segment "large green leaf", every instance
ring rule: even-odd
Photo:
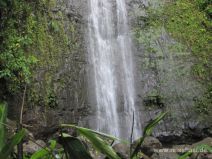
[[[49,157],[49,152],[48,148],[44,148],[46,149],[42,148],[44,149],[39,150],[32,155],[30,159],[48,159],[49,158],[48,155]]]
[[[144,141],[144,140],[147,136],[151,135],[154,128],[167,114],[167,112],[163,113],[162,113],[159,115],[145,127],[143,133],[143,137],[140,138],[138,143],[135,148],[131,156],[131,159],[134,159],[138,152],[139,152],[140,148],[140,147]]]
[[[143,132],[143,136],[147,136],[151,135],[154,128],[167,114],[167,112],[163,113],[162,113],[159,115],[145,127]]]
[[[95,134],[91,132],[84,129],[78,129],[78,130],[80,133],[82,135],[88,139],[96,149],[97,150],[102,153],[104,154],[111,159],[120,159],[120,158],[112,148],[109,144],[108,144],[102,139]]]
[[[103,154],[105,154],[108,158],[113,159],[120,159],[120,158],[116,153],[112,147],[105,141],[98,136],[99,135],[103,134],[89,129],[76,126],[72,125],[69,125],[65,124],[67,125],[63,125],[61,126],[76,128],[79,132],[79,133],[90,141],[97,151],[98,151]],[[105,134],[103,136],[113,139],[113,140],[117,138],[109,136]]]
[[[21,130],[13,136],[11,140],[3,147],[1,152],[0,153],[0,159],[7,159],[13,150],[16,145],[19,144],[24,137],[26,133],[26,131],[27,130],[23,129]]]
[[[64,148],[66,155],[68,158],[69,159],[92,159],[91,155],[89,153],[86,149],[82,142],[77,138],[73,137],[60,137],[59,139],[60,144],[62,144]]]
[[[55,150],[57,142],[54,140],[50,140],[49,143],[50,141],[50,146],[48,147],[43,148],[39,150],[32,155],[30,159],[50,159],[54,158],[54,156],[52,152]]]
[[[5,138],[6,140],[5,133],[5,125],[3,124],[6,124],[7,111],[7,107],[5,103],[0,103],[0,151],[1,151],[5,144]]]
[[[63,127],[67,127],[79,129],[91,132],[92,133],[96,134],[100,136],[105,137],[111,140],[116,140],[122,143],[129,144],[129,142],[118,138],[114,136],[100,132],[86,128],[77,126],[76,125],[66,124],[62,124],[61,126]]]

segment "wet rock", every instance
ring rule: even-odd
[[[139,0],[128,0],[129,21],[131,22],[132,30],[136,30],[134,43],[135,49],[135,65],[138,66],[138,71],[135,78],[137,79],[136,83],[137,93],[137,101],[139,106],[142,125],[144,126],[156,116],[155,111],[160,112],[166,110],[170,110],[170,116],[165,118],[163,122],[156,127],[153,133],[155,137],[160,138],[161,143],[174,144],[179,144],[192,143],[211,135],[211,124],[210,116],[209,114],[203,122],[198,119],[202,119],[201,114],[196,114],[195,109],[195,97],[201,97],[204,93],[205,89],[193,76],[190,72],[192,72],[191,67],[196,64],[194,58],[188,50],[180,49],[169,49],[172,48],[182,46],[182,44],[177,42],[172,38],[167,30],[162,26],[153,27],[149,25],[154,11],[161,7],[165,1],[155,1],[147,0],[143,1]],[[150,8],[151,12],[148,12]]]
[[[200,152],[193,153],[191,156],[191,159],[211,159],[212,157],[211,153],[204,151],[204,149],[201,149]],[[211,137],[207,137],[209,138],[206,138],[196,143],[195,143],[191,146],[193,149],[197,147],[198,146],[203,145],[207,145],[211,147],[212,147],[212,139]]]
[[[205,145],[212,146],[212,139],[211,137],[207,137],[209,138],[206,138],[198,142],[191,145],[176,145],[172,146],[171,150],[172,149],[174,150],[179,154],[177,155],[181,155],[186,152],[190,150],[192,150],[190,149],[197,151],[194,149],[198,147],[196,146]],[[210,159],[212,157],[210,153],[205,151],[203,150],[205,149],[200,149],[199,152],[194,152],[190,157],[190,159]]]
[[[113,146],[114,149],[121,158],[122,159],[129,159],[130,157],[129,156],[130,152],[130,148],[129,145],[120,143],[117,144]]]
[[[200,154],[193,155],[192,154],[191,159],[211,159],[212,158],[212,154],[208,153],[198,153]]]
[[[176,153],[166,153],[162,152],[160,153],[154,153],[151,157],[151,159],[177,159],[178,158],[178,154]]]
[[[23,144],[23,151],[27,154],[32,154],[46,146],[46,143],[42,140],[36,140],[35,143],[31,141],[29,141]]]
[[[199,145],[206,144],[204,145],[212,146],[212,138],[210,137],[208,137],[198,142],[193,144],[192,147],[195,147]]]
[[[175,145],[171,148],[177,151],[176,152],[180,155],[187,151],[188,151],[193,147],[190,145]]]
[[[121,159],[129,159],[130,157],[130,146],[126,144],[119,143],[115,145],[114,144],[113,148]],[[150,159],[147,155],[143,154],[142,153],[142,158],[140,159]]]
[[[140,148],[141,152],[142,152],[148,156],[149,156],[153,155],[154,151],[154,149],[158,149],[162,148],[162,145],[160,141],[156,138],[149,136],[151,137],[146,137],[143,143]],[[133,145],[133,148],[135,148],[136,144],[137,146],[138,141],[135,141]]]

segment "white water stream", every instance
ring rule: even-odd
[[[141,136],[141,130],[139,117],[136,114],[135,100],[134,71],[131,41],[129,31],[126,7],[125,0],[90,0],[90,13],[88,23],[88,33],[89,45],[88,49],[89,55],[89,61],[92,67],[94,86],[96,105],[96,119],[97,123],[95,126],[96,130],[114,135],[118,137],[129,138],[130,136],[133,119],[133,112],[135,112],[134,135],[133,133],[134,138]]]

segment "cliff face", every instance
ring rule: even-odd
[[[191,50],[186,47],[187,44],[178,42],[179,40],[172,37],[170,32],[166,29],[165,25],[161,23],[157,23],[157,18],[161,18],[158,11],[168,2],[164,1],[139,1],[133,0],[128,2],[129,10],[129,16],[131,20],[132,32],[134,36],[136,67],[137,65],[137,103],[139,107],[142,125],[144,125],[153,118],[158,112],[165,111],[169,111],[170,115],[156,128],[154,135],[158,137],[165,142],[171,140],[176,142],[189,141],[197,139],[203,136],[211,135],[211,109],[209,108],[206,113],[200,111],[197,105],[199,99],[205,96],[205,92],[207,92],[208,83],[203,84],[203,81],[198,80],[193,73],[193,67],[199,63],[198,58],[192,54]],[[212,103],[207,103],[208,107]]]
[[[33,52],[37,58],[38,62],[35,70],[33,70],[33,80],[31,85],[27,89],[27,102],[24,113],[24,123],[34,126],[30,129],[37,135],[44,136],[50,132],[54,132],[58,124],[63,123],[77,123],[80,117],[86,114],[86,110],[85,103],[87,94],[86,91],[87,89],[85,76],[86,68],[86,50],[85,52],[86,45],[84,39],[84,30],[85,22],[83,18],[83,15],[86,3],[82,1],[57,0],[53,0],[54,4],[45,6],[46,8],[45,12],[37,11],[33,11],[37,18],[35,21],[37,26],[34,31],[37,37],[37,43],[32,47]],[[13,111],[16,111],[15,103],[11,103]],[[14,118],[15,112],[10,114]],[[45,129],[49,127],[49,131]],[[18,99],[14,100],[17,102]]]
[[[140,115],[143,127],[161,111],[169,111],[170,115],[156,128],[154,135],[158,137],[165,142],[170,140],[177,139],[180,143],[184,140],[194,140],[211,134],[211,111],[207,110],[209,114],[199,114],[196,110],[196,100],[203,95],[207,88],[193,77],[192,68],[196,61],[195,57],[191,53],[183,44],[172,38],[169,33],[163,25],[158,25],[152,26],[148,25],[150,16],[149,12],[157,9],[166,2],[155,0],[153,4],[151,0],[127,0],[127,3],[132,35],[134,42],[134,51],[136,70],[136,90],[137,88],[136,103],[137,109]],[[87,53],[86,49],[87,45],[86,30],[87,24],[86,20],[87,16],[87,0],[57,0],[44,12],[34,12],[37,17],[37,26],[35,30],[38,40],[32,49],[39,61],[34,73],[33,83],[27,90],[27,96],[28,102],[24,112],[24,123],[34,126],[31,128],[35,134],[45,136],[56,128],[58,123],[80,123],[85,116],[92,118],[91,106],[86,99],[91,96],[88,90],[92,88],[87,83],[86,69]],[[15,111],[15,102],[11,103]],[[44,130],[49,127],[48,131]]]

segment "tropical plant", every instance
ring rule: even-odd
[[[6,112],[7,108],[7,107],[5,103],[1,104],[0,105],[0,123],[1,121],[0,126],[0,159],[6,159],[10,156],[13,151],[14,147],[19,144],[26,134],[26,130],[24,129],[23,129],[18,132],[13,136],[12,137],[8,142],[5,142],[6,137],[5,132],[6,118],[7,110]]]
[[[6,119],[7,109],[6,103],[0,103],[0,153],[2,149],[5,144],[5,127],[4,123],[6,123]]]
[[[0,89],[2,89],[2,92],[6,94],[7,92],[12,93],[20,90],[25,83],[29,83],[32,76],[32,68],[37,61],[36,57],[32,53],[31,49],[33,42],[33,38],[31,30],[28,30],[25,24],[31,12],[30,4],[22,0],[18,1],[14,0],[0,0],[0,39],[1,43],[0,48],[0,78],[1,82],[0,85]]]
[[[139,140],[139,141],[132,154],[131,155],[131,159],[136,159],[136,157],[139,151],[142,144],[143,144],[144,140],[146,137],[151,135],[154,128],[167,114],[167,112],[166,112],[164,113],[163,113],[159,115],[144,128],[143,135]]]
[[[127,144],[127,142],[119,139],[110,135],[109,135],[92,130],[73,125],[65,124],[60,125],[63,127],[66,127],[75,128],[80,134],[81,135],[90,141],[96,150],[105,155],[110,159],[120,159],[120,158],[112,147],[100,137],[103,137],[112,140],[116,140],[123,143]],[[146,137],[151,135],[154,127],[167,115],[167,111],[166,113],[162,113],[159,115],[145,127],[143,133],[143,137],[140,138],[138,143],[135,148],[132,154],[131,155],[131,159],[137,159],[137,156],[140,150],[140,147],[144,141],[144,140]],[[74,158],[77,159],[83,159],[82,155],[78,158]]]
[[[110,135],[109,135],[92,130],[85,128],[80,127],[73,125],[63,124],[62,127],[69,127],[77,129],[77,130],[80,134],[81,135],[90,141],[96,150],[105,155],[111,159],[120,159],[120,158],[112,147],[112,146],[108,144],[105,140],[104,140],[99,136],[105,137],[112,140],[119,140],[119,139]]]
[[[56,144],[57,144],[56,140],[51,140],[49,141],[50,145],[51,146],[43,148],[34,153],[30,158],[31,159],[54,159],[61,158],[59,154],[63,152],[64,151],[60,149],[56,151]]]
[[[0,158],[2,159],[6,159],[10,156],[13,151],[14,147],[20,143],[26,134],[26,130],[24,129],[21,130],[12,137],[11,140],[10,140],[5,144],[0,153]]]
[[[95,150],[106,156],[110,159],[121,159],[112,146],[108,141],[115,141],[120,142],[126,144],[130,144],[126,141],[122,140],[110,135],[96,131],[90,129],[69,124],[61,124],[61,128],[75,128],[82,137],[81,137],[74,137],[68,134],[62,132],[58,139],[58,143],[62,145],[62,148],[57,148],[57,140],[50,140],[49,146],[43,147],[39,150],[29,157],[24,158],[31,159],[64,159],[64,157],[67,159],[93,159],[93,158],[85,144],[82,138],[84,138],[91,143]],[[6,159],[10,156],[13,151],[13,148],[22,140],[26,133],[25,129],[22,130],[15,134],[9,142],[6,145],[5,142],[1,142],[0,157]],[[130,158],[133,159],[138,159],[138,154],[140,150],[140,147],[147,136],[151,135],[154,127],[164,118],[167,113],[163,113],[158,116],[145,127],[143,133],[143,137],[140,138],[138,143],[133,151]],[[4,127],[6,119],[6,114],[5,116],[6,111],[5,104],[3,107],[1,104],[0,111],[0,118],[2,122],[0,125],[1,127],[0,131],[0,135],[1,139],[5,139],[4,131]]]
[[[90,154],[81,140],[75,137],[70,136],[68,135],[64,135],[64,133],[62,137],[61,137],[59,142],[63,145],[64,150],[66,157],[66,158],[71,159],[92,159],[91,155]]]

